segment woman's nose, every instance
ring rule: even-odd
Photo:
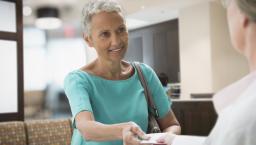
[[[113,34],[111,40],[112,45],[114,46],[118,46],[120,44],[120,40],[122,40],[119,38],[121,37],[116,34]]]

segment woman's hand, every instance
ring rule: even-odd
[[[146,140],[150,138],[147,136],[146,135],[136,123],[132,122],[131,122],[129,126],[124,128],[122,133],[123,137],[123,145],[140,145],[141,140]]]
[[[160,137],[156,140],[157,142],[162,144],[165,145],[171,145],[176,135],[172,133],[165,133],[164,135]]]

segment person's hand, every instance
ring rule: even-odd
[[[176,135],[171,133],[165,133],[164,135],[160,137],[156,140],[157,142],[162,144],[165,145],[171,145]]]
[[[122,133],[123,137],[123,145],[140,145],[141,140],[145,140],[150,138],[141,130],[141,129],[136,123],[132,122],[131,122],[129,126],[124,128]]]

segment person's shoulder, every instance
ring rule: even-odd
[[[72,79],[79,79],[77,80],[82,79],[86,79],[90,78],[90,74],[89,76],[90,73],[93,74],[92,71],[95,65],[96,60],[94,60],[94,61],[84,66],[82,66],[82,67],[72,71],[66,76],[65,81],[67,78],[67,80],[71,78]]]
[[[143,72],[148,73],[146,74],[154,72],[154,69],[153,71],[152,67],[145,63],[141,62],[133,62],[139,64]]]
[[[148,64],[140,62],[133,62],[135,65],[135,63],[139,65],[143,74],[146,79],[146,80],[150,80],[154,77],[156,77],[155,72]]]
[[[135,62],[131,62],[131,63],[139,65],[141,68],[142,69],[153,69],[147,64],[142,62],[134,61]]]
[[[69,73],[68,73],[64,80],[64,86],[75,83],[82,83],[87,82],[89,75],[86,74],[88,73],[81,71],[83,70],[78,69],[73,71]]]
[[[74,70],[70,72],[66,75],[65,79],[74,78],[72,79],[77,78],[82,78],[83,74],[82,70],[78,69],[76,70]]]

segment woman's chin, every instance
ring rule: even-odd
[[[110,59],[113,60],[120,61],[124,58],[124,54],[120,53],[112,53],[114,54],[110,54]]]

